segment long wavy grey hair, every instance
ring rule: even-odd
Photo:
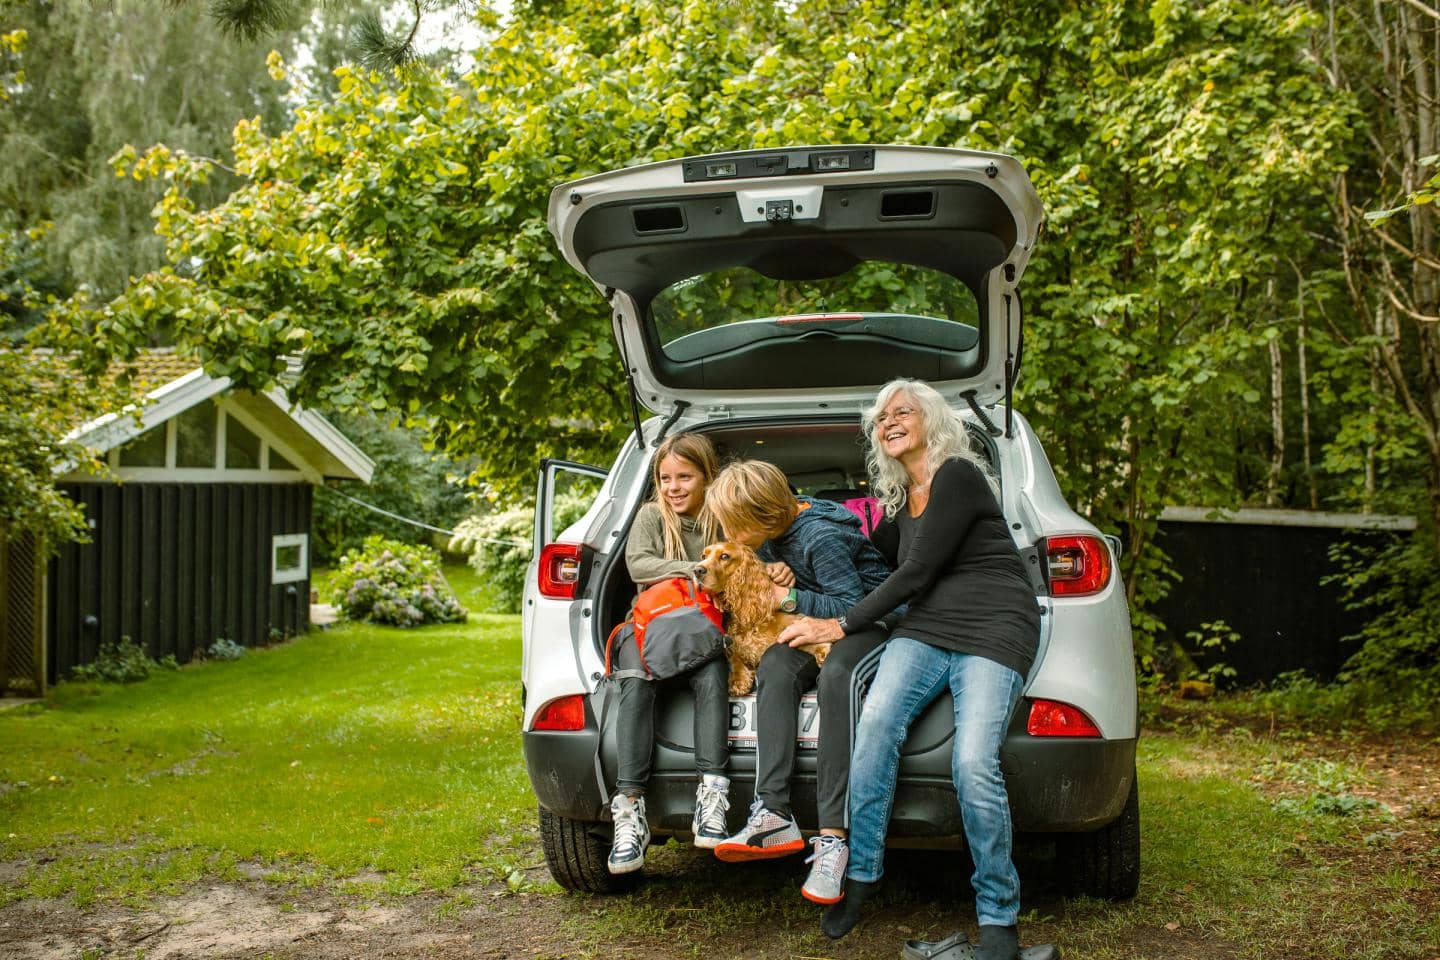
[[[937,391],[922,381],[902,378],[891,381],[881,388],[874,402],[863,414],[862,425],[866,438],[866,465],[871,481],[872,494],[879,499],[887,516],[894,517],[905,504],[911,480],[903,464],[884,452],[877,428],[877,418],[898,398],[905,400],[917,415],[910,425],[911,430],[918,428],[926,447],[926,465],[930,477],[949,459],[960,458],[975,464],[985,476],[998,500],[999,485],[984,457],[972,442],[965,424]]]

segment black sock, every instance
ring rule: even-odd
[[[839,939],[849,932],[860,920],[860,910],[866,900],[878,890],[879,882],[866,882],[854,880],[847,877],[844,884],[845,894],[844,899],[826,909],[821,922],[822,931],[831,939]]]
[[[978,943],[974,953],[975,960],[1016,960],[1018,953],[1018,930],[1016,926],[980,925]]]

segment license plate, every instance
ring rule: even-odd
[[[731,748],[754,749],[757,740],[756,699],[754,695],[731,699],[728,737]],[[817,747],[820,730],[817,695],[811,692],[803,695],[798,706],[797,748],[813,750]]]

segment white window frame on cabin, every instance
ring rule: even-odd
[[[111,469],[119,479],[143,482],[217,482],[284,483],[307,482],[317,484],[324,481],[317,472],[302,466],[297,469],[269,469],[270,455],[272,449],[291,464],[304,464],[304,459],[295,450],[265,429],[257,419],[227,397],[216,404],[215,447],[215,464],[224,464],[228,423],[233,418],[260,439],[259,469],[237,469],[220,466],[209,468],[184,468],[176,466],[177,450],[178,414],[151,429],[165,429],[166,450],[164,467],[121,466],[120,457],[124,444],[109,451],[107,459]]]
[[[308,552],[308,534],[281,534],[272,536],[272,552],[271,556],[272,584],[280,584],[304,581],[309,577]],[[296,546],[300,548],[298,564],[294,567],[281,567],[279,563],[279,554],[282,549]]]

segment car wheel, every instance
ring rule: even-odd
[[[1133,775],[1127,800],[1120,814],[1113,822],[1098,830],[1086,833],[1061,835],[1057,840],[1057,853],[1063,876],[1068,877],[1070,893],[1110,900],[1124,900],[1132,898],[1137,893],[1140,869],[1140,834],[1137,778]]]
[[[607,868],[609,843],[596,824],[570,819],[554,813],[541,806],[539,810],[540,834],[546,862],[551,875],[563,888],[573,891],[604,894],[625,892],[634,888],[639,874],[612,875]]]

